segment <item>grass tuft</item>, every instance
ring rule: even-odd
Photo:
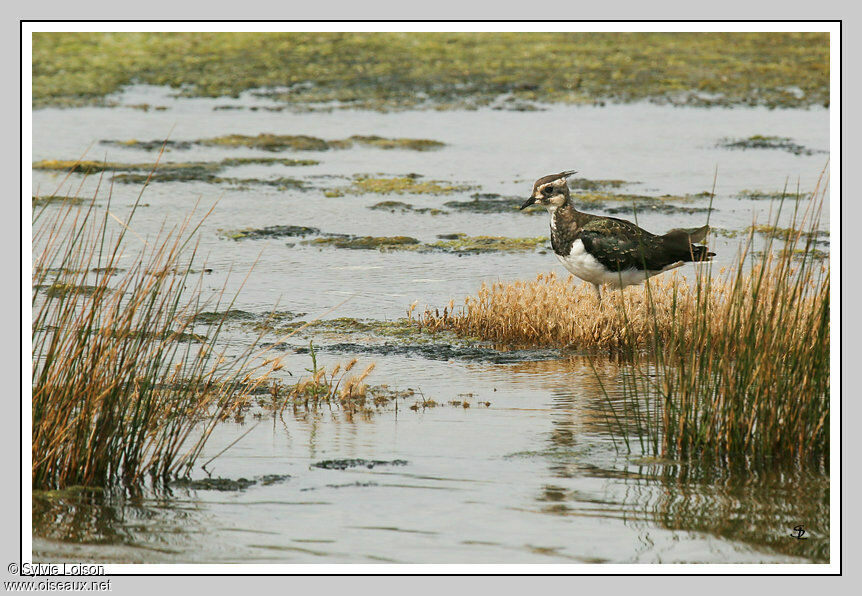
[[[353,358],[347,362],[333,365],[331,369],[318,365],[316,352],[310,340],[309,351],[312,362],[312,368],[306,370],[310,376],[287,388],[277,381],[270,384],[271,407],[281,413],[289,406],[294,412],[316,410],[323,406],[338,406],[349,420],[357,413],[367,418],[374,413],[375,409],[387,404],[390,400],[405,396],[389,390],[384,386],[371,388],[364,382],[377,365],[372,362],[359,372],[356,367],[358,360]]]

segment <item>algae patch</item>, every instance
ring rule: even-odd
[[[814,241],[816,243],[828,244],[829,232],[824,230],[798,230],[793,228],[781,227],[769,225],[755,225],[742,229],[734,230],[714,227],[710,229],[710,233],[720,236],[731,238],[756,234],[766,237],[785,241],[797,237]]]
[[[324,151],[330,149],[330,144],[320,138],[304,135],[281,135],[262,133],[256,136],[234,134],[195,141],[196,144],[207,146],[238,147],[245,147],[273,151],[291,150],[296,151]]]
[[[197,144],[207,146],[245,147],[271,151],[326,151],[332,149],[348,149],[355,145],[359,145],[384,149],[402,149],[420,151],[426,151],[438,149],[444,146],[442,142],[426,139],[402,138],[388,138],[377,136],[370,136],[354,135],[345,139],[328,140],[306,135],[283,135],[262,133],[255,136],[241,135],[236,134],[193,141]]]
[[[694,200],[708,198],[711,196],[709,192],[705,191],[693,194],[679,195],[665,195],[657,196],[607,192],[601,191],[576,191],[571,194],[572,201],[576,204],[589,205],[602,204],[606,202],[621,203],[619,202],[639,204],[658,204],[672,201],[685,202],[690,202]]]
[[[495,346],[476,344],[464,341],[438,342],[431,341],[423,343],[407,342],[385,344],[346,342],[322,345],[317,347],[317,351],[345,354],[364,354],[386,356],[399,356],[440,361],[459,361],[486,362],[496,364],[509,364],[559,359],[561,354],[560,350],[546,349],[508,349],[504,346]]]
[[[38,207],[55,204],[82,205],[90,203],[91,199],[86,199],[79,197],[75,197],[59,195],[44,195],[40,196],[32,195],[32,207]]]
[[[306,190],[306,185],[299,179],[280,177],[272,179],[254,178],[229,178],[203,174],[190,170],[179,172],[156,172],[151,175],[127,173],[113,175],[112,180],[119,183],[136,184],[159,182],[204,182],[214,184],[223,184],[231,186],[238,190],[257,185],[271,186],[281,190]]]
[[[812,149],[796,143],[790,138],[786,137],[757,135],[743,139],[737,139],[725,138],[720,140],[716,146],[731,149],[740,149],[744,150],[753,149],[766,149],[781,150],[789,152],[795,155],[813,155],[817,153],[826,153],[826,151]]]
[[[342,236],[324,237],[303,241],[303,244],[321,247],[328,246],[347,249],[375,249],[383,251],[402,250],[421,252],[443,252],[457,254],[474,254],[496,252],[514,252],[534,250],[548,242],[546,237],[513,238],[496,236],[468,236],[464,234],[450,234],[435,242],[423,243],[414,238],[401,236],[395,237],[370,237]]]
[[[158,172],[167,173],[176,172],[181,174],[186,173],[191,177],[217,173],[228,167],[247,165],[273,165],[294,166],[315,165],[320,162],[313,160],[302,160],[278,158],[229,158],[214,162],[207,162],[203,161],[191,162],[130,163],[83,160],[42,160],[32,163],[33,170],[48,170],[78,173],[96,173],[104,171],[147,172],[154,170]]]
[[[291,477],[288,475],[266,475],[253,479],[240,478],[236,479],[220,478],[206,478],[193,480],[188,478],[182,478],[171,481],[168,485],[173,488],[182,488],[196,490],[235,491],[241,491],[257,484],[265,485],[270,485],[286,481]]]
[[[92,296],[115,291],[103,286],[91,285],[79,285],[70,283],[58,282],[51,284],[43,284],[34,286],[34,289],[45,292],[46,296],[54,297],[78,294]]]
[[[448,201],[443,205],[453,211],[486,214],[499,213],[513,213],[518,212],[520,207],[523,203],[523,199],[512,197],[504,197],[498,194],[492,193],[474,193],[469,201]],[[546,213],[542,210],[525,210],[519,212],[521,213],[532,215],[542,215]]]
[[[159,140],[141,141],[136,139],[122,140],[101,140],[102,144],[124,148],[131,148],[152,151],[160,150],[163,146],[167,149],[189,150],[194,146],[237,147],[256,149],[273,152],[288,151],[326,151],[334,149],[348,149],[356,145],[387,150],[397,149],[419,151],[430,151],[442,148],[446,144],[436,140],[415,138],[390,138],[373,135],[356,135],[343,139],[328,140],[308,135],[286,135],[267,133],[262,133],[253,136],[249,135],[234,134],[202,139],[177,141],[169,140]],[[280,160],[286,165],[312,165],[320,163],[314,160],[298,160]],[[254,158],[249,160],[259,164],[262,160]]]
[[[303,326],[310,331],[316,331],[333,334],[351,334],[355,333],[372,334],[384,337],[404,337],[416,334],[421,334],[422,330],[416,322],[406,318],[398,319],[391,321],[385,321],[369,319],[359,319],[351,317],[340,317],[331,319],[322,319],[310,322],[299,320],[277,327],[277,333],[288,332]],[[254,327],[259,330],[269,330],[274,329],[273,324],[277,324],[283,321],[278,319],[268,319],[260,325]]]
[[[492,236],[468,236],[464,234],[457,234],[455,238],[449,237],[427,245],[427,250],[436,250],[459,254],[475,254],[493,252],[513,252],[530,251],[545,245],[548,240],[547,236],[515,238]]]
[[[319,163],[313,160],[301,160],[270,158],[229,158],[216,162],[186,162],[132,163],[84,161],[46,160],[34,162],[32,166],[35,170],[60,171],[87,174],[103,172],[121,172],[113,175],[112,180],[119,183],[172,182],[203,182],[216,184],[249,185],[264,185],[275,186],[281,189],[305,189],[305,184],[298,179],[279,177],[275,179],[223,177],[219,175],[227,168],[246,165],[285,166],[312,165]]]
[[[233,321],[248,321],[253,320],[257,317],[252,313],[237,309],[230,309],[223,312],[207,311],[201,312],[195,315],[193,319],[194,323],[212,324]]]
[[[379,177],[367,175],[356,175],[349,186],[330,189],[323,194],[328,197],[339,197],[349,194],[404,194],[427,195],[444,195],[469,190],[472,186],[437,180],[421,180],[422,176],[418,174],[409,174],[404,176],[388,177]]]
[[[396,459],[391,461],[379,460],[351,459],[336,459],[334,460],[327,460],[314,463],[310,467],[323,469],[336,470],[344,470],[350,468],[363,467],[368,469],[372,469],[376,466],[404,466],[409,463],[405,460]]]
[[[230,309],[226,311],[207,311],[199,313],[192,318],[192,322],[197,324],[210,325],[226,323],[240,323],[258,330],[271,330],[282,324],[289,322],[305,314],[288,311],[274,311],[262,315],[238,309]]]
[[[88,174],[106,171],[139,170],[152,170],[155,164],[125,164],[113,162],[104,162],[84,160],[40,160],[32,164],[33,170],[49,170]]]
[[[168,110],[168,106],[158,105],[154,106],[150,104],[146,103],[142,103],[138,104],[122,104],[117,107],[123,107],[131,109],[139,110],[145,112],[149,112],[151,109],[157,111],[164,111]]]
[[[391,213],[414,213],[435,215],[439,215],[445,213],[445,211],[440,209],[423,207],[424,208],[417,208],[410,204],[399,201],[383,201],[367,207],[368,209],[382,211],[387,211]]]
[[[683,213],[687,214],[707,212],[716,208],[708,206],[681,206],[673,203],[688,203],[711,198],[711,193],[704,191],[692,194],[651,196],[647,195],[624,194],[600,191],[587,191],[572,193],[572,200],[575,206],[584,209],[597,209],[609,214],[633,214],[639,212],[649,212],[667,214]]]
[[[598,207],[604,212],[610,214],[635,214],[650,213],[673,214],[689,214],[713,212],[718,210],[714,207],[694,207],[674,205],[667,203],[650,202],[646,203],[638,203],[634,205],[630,205],[614,207]]]
[[[788,240],[795,237],[805,238],[814,240],[818,242],[828,243],[829,232],[824,230],[798,230],[793,228],[768,225],[753,225],[746,229],[745,232],[753,232],[763,236],[777,238],[783,240]]]
[[[193,143],[190,141],[179,141],[167,139],[163,140],[141,141],[136,139],[120,140],[113,140],[108,139],[99,141],[101,144],[120,147],[129,148],[140,149],[148,151],[161,150],[163,146],[167,152],[172,149],[187,150],[191,148]]]
[[[251,325],[252,329],[259,332],[267,332],[279,335],[289,333],[303,327],[306,336],[311,335],[335,338],[360,334],[368,341],[376,339],[391,340],[389,339],[402,340],[408,338],[431,337],[435,334],[423,330],[416,322],[407,318],[387,320],[360,319],[349,317],[344,317],[329,319],[323,319],[309,322],[292,318],[275,316],[266,318]],[[443,334],[438,337],[449,337]]]
[[[222,166],[266,165],[301,166],[309,166],[321,164],[318,160],[308,159],[272,158],[267,158],[256,157],[252,158],[227,158],[220,161]]]
[[[346,140],[349,142],[361,144],[367,146],[388,150],[389,149],[406,149],[418,151],[427,151],[436,150],[442,148],[445,144],[438,141],[426,139],[398,138],[393,139],[376,136],[367,136],[355,135]]]
[[[570,189],[575,190],[593,191],[602,190],[606,190],[612,188],[619,188],[623,186],[637,183],[615,179],[597,179],[575,178],[570,178],[567,182]]]
[[[745,200],[769,200],[773,201],[790,200],[797,200],[797,192],[751,190],[745,189],[736,194],[734,198]],[[800,193],[800,196],[807,196],[811,193]]]
[[[286,225],[276,225],[256,229],[252,228],[248,228],[236,230],[219,230],[223,237],[235,240],[292,237],[300,237],[310,235],[318,235],[322,232],[317,228],[304,226]]]
[[[808,247],[810,248],[796,248],[789,254],[794,261],[824,261],[829,259],[830,255],[828,252]],[[756,258],[761,258],[765,256],[764,251],[755,251],[751,254]]]
[[[308,244],[314,246],[330,246],[338,248],[364,250],[375,249],[383,251],[392,250],[416,250],[421,245],[420,241],[414,238],[405,236],[381,237],[361,236],[363,237],[351,236],[342,237],[336,236],[331,237],[322,237],[307,241],[303,241],[303,244]]]

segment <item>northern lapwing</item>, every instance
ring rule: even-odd
[[[566,179],[576,171],[565,171],[540,178],[534,183],[532,194],[520,208],[522,210],[534,204],[540,204],[547,209],[551,217],[550,230],[551,243],[557,257],[567,270],[579,278],[593,284],[599,301],[601,297],[600,285],[606,284],[618,288],[641,283],[647,278],[681,266],[686,262],[707,261],[716,253],[709,252],[706,246],[695,245],[705,238],[709,230],[708,225],[692,229],[674,229],[663,235],[655,235],[626,220],[578,212],[573,205]]]

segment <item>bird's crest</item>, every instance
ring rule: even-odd
[[[548,183],[562,181],[566,180],[566,179],[577,172],[572,169],[555,174],[548,175],[538,179],[535,184],[537,186],[541,186]]]
[[[576,170],[569,170],[554,174],[548,175],[538,179],[534,184],[534,192],[539,188],[548,184],[553,184],[556,186],[561,186],[565,184],[567,178],[576,173]]]

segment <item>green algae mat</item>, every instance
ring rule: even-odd
[[[104,97],[132,83],[172,86],[183,96],[234,97],[248,89],[284,104],[300,106],[324,102],[340,102],[343,107],[385,110],[421,107],[456,108],[484,106],[505,93],[526,101],[580,103],[649,101],[700,106],[763,105],[773,107],[803,107],[829,104],[829,35],[825,33],[553,33],[33,33],[33,106],[103,103]]]

